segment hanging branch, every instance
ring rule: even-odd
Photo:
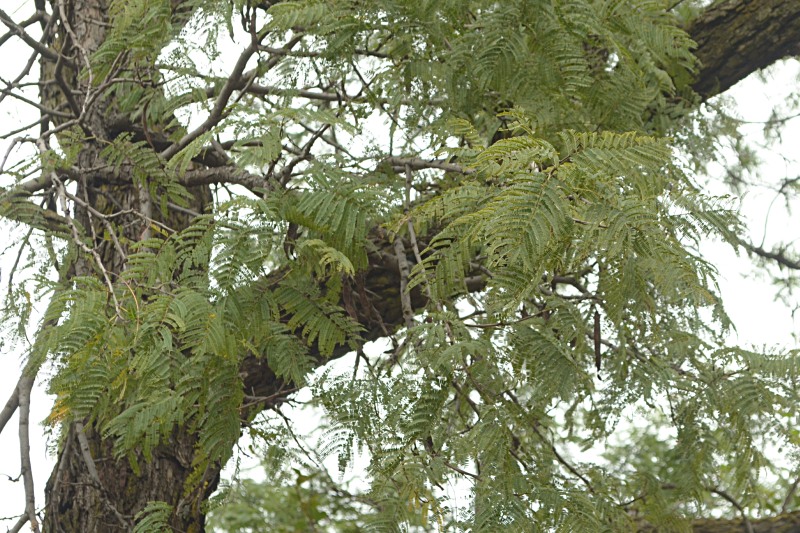
[[[38,519],[36,515],[35,496],[30,453],[29,430],[30,396],[34,381],[34,377],[24,372],[18,383],[19,421],[19,437],[21,464],[21,471],[25,494],[25,512],[31,528],[34,533],[39,533]]]
[[[13,390],[2,411],[0,411],[0,434],[1,434],[5,426],[16,411],[19,405],[19,393],[20,385],[25,377],[25,374],[23,373]]]

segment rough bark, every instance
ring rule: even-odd
[[[740,518],[736,519],[699,519],[692,522],[692,533],[800,533],[800,511],[759,519],[753,519],[746,521]],[[670,533],[666,530],[658,529],[648,525],[644,525],[638,528],[639,533]]]
[[[690,25],[688,32],[698,46],[695,53],[701,65],[693,87],[704,99],[722,93],[755,71],[766,67],[783,58],[800,54],[800,2],[789,0],[727,0],[707,10]]]
[[[800,511],[757,520],[750,520],[748,525],[743,519],[727,520],[720,520],[708,519],[698,520],[693,523],[693,531],[696,533],[732,533],[736,532],[769,533],[800,533]]]
[[[155,450],[150,461],[141,456],[135,458],[140,470],[135,469],[130,458],[114,459],[111,439],[103,439],[92,421],[75,421],[66,428],[56,466],[47,484],[44,529],[49,532],[107,532],[131,530],[135,515],[151,501],[167,502],[175,509],[171,524],[175,531],[198,532],[204,530],[204,510],[201,505],[215,489],[219,478],[220,465],[210,465],[194,489],[185,494],[185,481],[194,468],[196,436],[188,432],[175,431],[169,441]],[[47,108],[74,112],[88,137],[78,157],[78,169],[88,169],[96,166],[103,143],[118,133],[110,122],[112,102],[97,94],[91,105],[83,105],[94,89],[76,72],[103,42],[108,21],[106,1],[102,0],[74,0],[69,2],[54,2],[53,11],[60,19],[54,28],[51,46],[59,52],[58,60],[42,59],[42,79],[56,82],[44,86],[41,103]],[[79,175],[76,197],[84,201],[74,203],[73,224],[89,236],[98,261],[85,257],[78,259],[72,267],[72,275],[101,276],[101,268],[112,278],[122,271],[131,244],[148,237],[150,224],[134,213],[143,214],[178,231],[186,227],[190,221],[185,212],[169,212],[166,217],[153,207],[149,191],[121,173],[115,183],[107,183],[98,175],[88,170]],[[211,195],[207,183],[190,188],[195,200],[188,208],[201,214],[209,204]],[[115,212],[130,213],[115,218],[113,229],[118,236],[117,242],[107,239],[108,229],[98,216]],[[61,123],[56,117],[51,127]]]
[[[204,530],[204,512],[201,505],[215,489],[219,480],[219,467],[210,468],[201,484],[189,494],[183,495],[184,482],[193,470],[192,460],[195,452],[195,439],[193,435],[176,431],[167,444],[156,448],[150,461],[139,455],[140,472],[134,471],[128,458],[117,460],[113,458],[110,440],[101,438],[91,426],[84,428],[85,441],[80,438],[80,424],[73,423],[69,427],[66,437],[62,442],[57,464],[46,486],[47,499],[43,526],[45,532],[100,532],[131,531],[135,516],[150,502],[166,502],[176,510],[170,524],[175,531],[199,532]]]
[[[210,465],[198,487],[185,495],[185,482],[192,470],[196,435],[176,430],[169,442],[156,449],[150,462],[139,456],[140,471],[135,471],[128,459],[116,460],[111,453],[111,442],[103,439],[88,420],[85,426],[74,422],[66,431],[56,466],[47,485],[44,530],[50,532],[109,532],[130,530],[135,515],[150,501],[164,501],[176,509],[171,525],[175,531],[194,532],[204,531],[204,502],[215,489],[219,478],[220,465]],[[688,29],[698,45],[697,54],[702,64],[694,87],[705,99],[728,88],[748,74],[783,57],[800,52],[800,3],[781,0],[731,0],[709,10]],[[341,302],[366,328],[365,340],[375,339],[400,326],[403,320],[398,267],[386,239],[376,232],[369,268],[351,288],[350,300]],[[80,62],[82,50],[92,52],[103,40],[107,21],[105,0],[73,0],[59,4],[66,5],[65,14],[77,44],[62,24],[57,30],[63,55]],[[114,209],[151,213],[149,198],[130,181],[100,183],[90,171],[80,178],[79,196],[101,213],[109,197],[120,203]],[[43,93],[43,104],[50,109],[77,110],[88,91],[68,65],[57,65],[53,58],[44,58],[43,75],[57,81],[58,90]],[[247,357],[241,366],[246,392],[254,396],[274,398],[242,413],[244,420],[256,410],[278,403],[289,387],[270,370],[263,358]],[[88,141],[79,159],[81,168],[92,168],[99,152],[98,142],[126,130],[138,135],[137,127],[105,112],[108,103],[98,102],[83,121],[97,141]],[[752,522],[753,532],[779,532],[800,531],[800,517],[797,513]],[[111,243],[99,237],[95,244],[105,265],[112,273],[119,272],[125,260]],[[745,530],[741,521],[706,520],[695,523],[695,531],[710,533]],[[148,229],[134,216],[118,221],[121,233],[132,242],[140,240]],[[101,237],[105,230],[85,206],[75,205],[75,220]],[[202,212],[210,198],[206,182],[197,181],[195,210]],[[184,215],[175,213],[163,222],[179,230],[189,222]],[[88,259],[75,265],[77,273],[99,275],[96,267]],[[415,292],[413,304],[418,308],[424,306],[424,296]],[[479,288],[483,281],[475,277],[471,288]],[[223,162],[208,160],[202,162],[215,167]],[[262,290],[269,290],[270,280],[266,279]]]

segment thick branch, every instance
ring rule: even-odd
[[[792,513],[754,520],[748,520],[753,533],[800,533],[800,512],[794,512]],[[745,523],[742,519],[725,520],[719,519],[700,519],[692,522],[692,529],[693,533],[741,533],[747,531]]]
[[[17,35],[17,28],[23,29],[40,21],[46,19],[46,14],[43,12],[36,12],[33,16],[15,25],[15,27],[10,31],[0,37],[0,47],[13,36]]]
[[[351,291],[358,296],[353,306],[354,317],[364,328],[361,339],[364,343],[385,337],[407,323],[406,309],[410,306],[412,310],[422,311],[428,303],[428,297],[418,285],[408,293],[409,299],[404,305],[400,290],[403,270],[394,246],[385,231],[377,230],[372,233],[369,246],[373,250],[369,254],[369,267],[357,276]],[[250,355],[242,361],[241,370],[245,393],[250,396],[269,399],[261,404],[249,405],[243,418],[256,411],[282,403],[296,388],[275,376],[264,357],[259,355]],[[466,292],[476,292],[485,288],[489,277],[476,270],[463,279]],[[285,275],[285,270],[276,270],[257,285],[246,289],[267,292],[273,290]],[[341,357],[352,350],[347,346],[338,347],[331,358],[322,357],[315,346],[311,346],[311,353],[322,365],[334,358]],[[342,307],[346,307],[345,302],[339,302]],[[414,265],[407,265],[409,269]]]
[[[180,179],[181,183],[186,186],[193,186],[224,183],[241,185],[250,190],[271,190],[273,186],[269,182],[266,177],[254,174],[233,166],[227,166],[223,167],[216,167],[187,171]]]
[[[728,0],[708,9],[695,20],[687,30],[698,47],[695,53],[701,64],[693,89],[706,99],[723,92],[752,73],[768,66],[780,59],[800,54],[800,2],[793,0]]]
[[[0,189],[0,217],[56,234],[63,234],[67,229],[66,219],[54,211],[39,206],[25,199],[28,195],[23,191],[16,190],[6,191]]]

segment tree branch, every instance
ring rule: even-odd
[[[760,246],[755,246],[740,239],[739,244],[745,248],[750,253],[766,259],[772,260],[780,266],[793,270],[800,270],[800,260],[797,260],[787,257],[785,249],[779,249],[776,251],[769,251]]]
[[[24,21],[16,24],[17,28],[21,28],[23,29],[40,21],[45,19],[48,16],[43,12],[36,11],[36,13]],[[0,47],[13,36],[17,35],[15,28],[0,37]]]
[[[217,125],[224,115],[226,107],[249,60],[257,52],[259,44],[258,40],[254,34],[249,46],[241,53],[227,81],[221,90],[213,108],[211,112],[204,122],[177,142],[162,152],[161,157],[166,160],[170,159],[197,138]],[[298,34],[288,41],[283,49],[290,50],[303,38],[303,34]],[[264,65],[261,70],[268,71],[278,63],[278,56],[273,56]]]
[[[793,0],[727,0],[709,8],[693,21],[687,31],[698,46],[695,54],[701,65],[692,88],[706,99],[723,92],[755,71],[766,67],[783,58],[800,54],[800,2]]]
[[[464,174],[472,174],[476,170],[442,160],[434,159],[429,160],[416,157],[389,157],[383,160],[395,169],[404,171],[406,167],[410,167],[412,170],[435,169]]]
[[[29,47],[38,52],[44,57],[53,61],[57,61],[59,59],[60,55],[56,52],[28,34],[21,25],[15,23],[11,17],[0,8],[0,22],[10,29],[12,33],[24,41]]]
[[[2,411],[0,411],[0,434],[7,423],[16,411],[19,405],[19,393],[20,385],[25,377],[24,372],[14,389]]]
[[[121,526],[130,528],[132,524],[113,504],[106,496],[105,491],[99,476],[96,466],[92,457],[84,426],[82,422],[78,421],[75,424],[75,430],[79,445],[81,454],[92,482],[96,485],[96,489],[100,492],[105,504],[108,506],[120,522]]]
[[[21,463],[21,471],[25,494],[25,510],[32,532],[39,533],[38,519],[36,515],[35,495],[30,454],[29,429],[30,396],[34,381],[34,377],[24,372],[17,385],[19,408],[19,439]]]

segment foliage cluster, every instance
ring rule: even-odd
[[[197,14],[178,28],[167,0],[114,0],[113,24],[89,71],[98,87],[124,54],[133,72],[149,72],[147,82],[123,81],[105,89],[117,112],[178,144],[158,152],[151,141],[120,134],[101,153],[108,182],[126,172],[156,200],[146,238],[119,242],[112,228],[101,237],[58,227],[29,213],[30,199],[11,191],[2,198],[0,214],[38,229],[30,241],[44,243],[27,268],[61,270],[59,282],[39,281],[38,297],[52,296],[30,356],[31,366],[51,368],[50,391],[58,397],[49,423],[89,422],[114,442],[114,453],[137,468],[178,429],[198,434],[188,492],[209,465],[228,462],[244,425],[268,468],[268,484],[245,481],[225,489],[212,510],[212,524],[229,531],[326,529],[337,530],[601,531],[630,529],[641,521],[672,531],[687,528],[690,518],[721,503],[712,496],[724,490],[751,511],[764,511],[771,485],[758,474],[783,472],[762,453],[766,442],[796,450],[797,354],[765,354],[724,346],[730,325],[715,290],[715,271],[698,250],[709,235],[737,244],[741,227],[724,199],[706,195],[690,169],[704,163],[696,132],[719,134],[709,116],[693,113],[691,42],[665,0],[305,0],[278,2],[261,12],[249,1],[197,1]],[[306,448],[282,414],[256,412],[240,371],[246,358],[264,360],[286,391],[306,387],[321,422],[314,448]],[[213,207],[176,229],[166,222],[171,211],[189,211],[198,161],[214,150],[225,153],[230,186],[217,187]],[[125,250],[125,266],[110,279],[93,272],[68,276],[69,265],[97,241]],[[63,177],[76,164],[84,138],[76,127],[62,133],[40,163]],[[231,40],[243,46],[256,39],[257,52],[236,79],[218,71]],[[374,300],[402,307],[403,320],[385,322],[379,335],[362,322]],[[390,258],[398,268],[395,288],[372,294],[365,276]],[[217,123],[190,139],[199,117],[216,113],[214,98],[231,86],[236,93]],[[366,461],[365,479],[348,488],[322,466],[335,456],[342,475]],[[28,320],[19,305],[30,286],[22,283],[9,294],[3,319]],[[170,509],[155,502],[140,518],[145,530],[169,519]],[[362,347],[379,336],[388,338],[386,353]],[[354,369],[328,362],[355,350]],[[455,488],[469,495],[468,505],[449,498]]]

